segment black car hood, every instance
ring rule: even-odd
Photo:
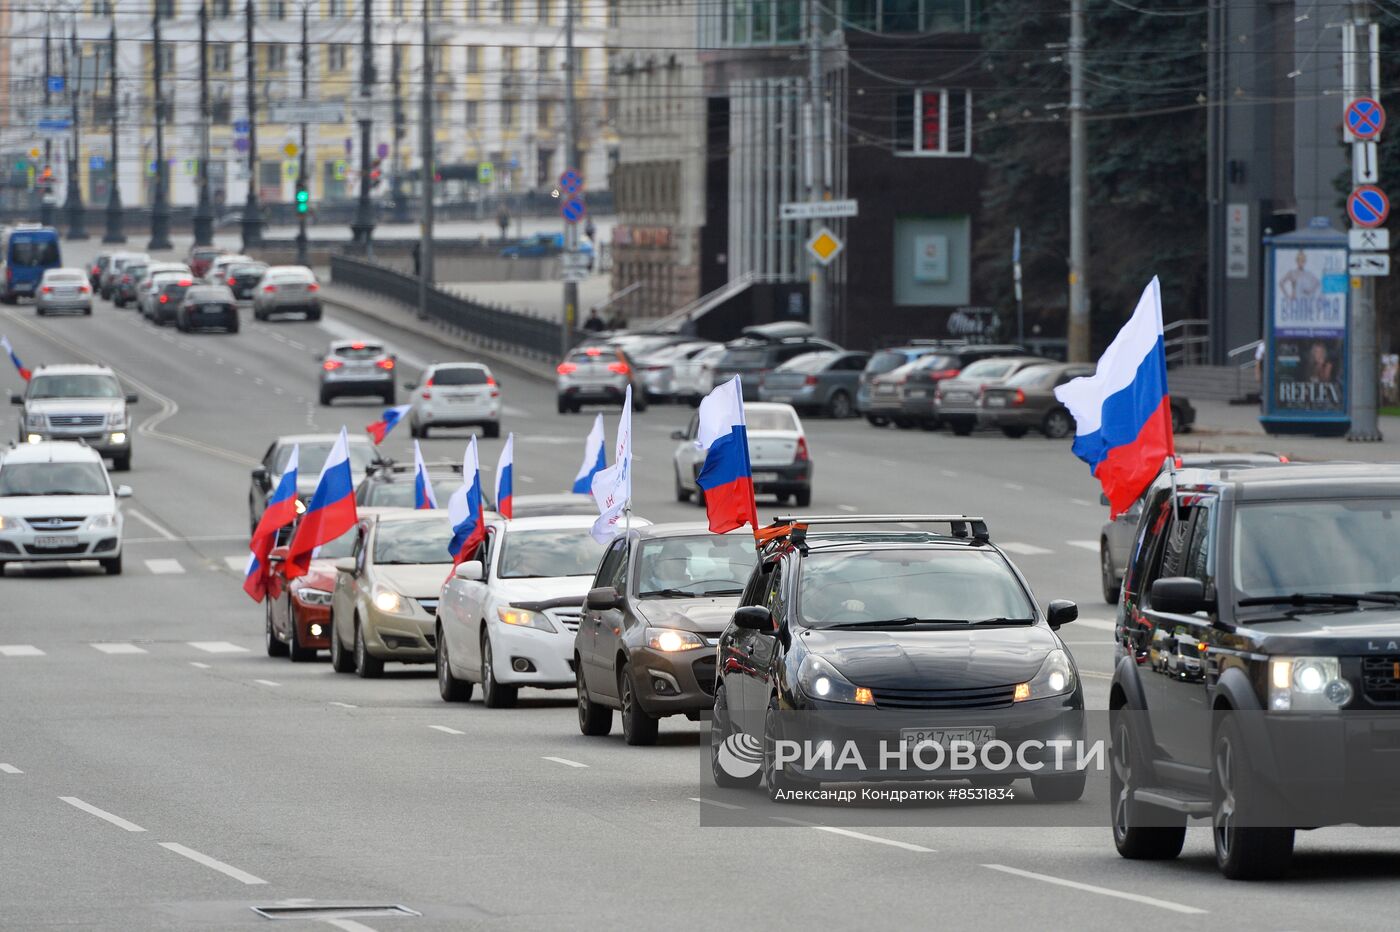
[[[1259,638],[1259,646],[1269,653],[1317,652],[1327,655],[1366,655],[1379,653],[1400,654],[1400,611],[1385,606],[1360,610],[1346,608],[1336,611],[1305,611],[1288,618],[1267,615],[1263,618],[1244,616],[1237,619],[1237,623],[1250,626]]]
[[[635,604],[636,613],[649,625],[717,635],[727,627],[738,604],[739,596],[722,597],[657,599],[638,600]]]
[[[1007,627],[951,628],[916,630],[806,630],[800,636],[804,648],[832,662],[843,675],[855,685],[876,688],[965,688],[1005,685],[1028,681],[1037,673],[1047,653],[1060,646],[1057,638],[1043,625]]]

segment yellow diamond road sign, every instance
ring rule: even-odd
[[[829,265],[844,247],[844,243],[828,229],[824,227],[818,230],[806,244],[806,248],[824,265]]]
[[[294,157],[298,154],[299,150],[298,146],[295,143],[289,142],[284,146],[284,153],[289,157]]]

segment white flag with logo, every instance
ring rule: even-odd
[[[613,464],[594,475],[591,484],[591,491],[601,514],[590,530],[593,538],[601,543],[606,543],[618,533],[619,525],[623,523],[626,510],[630,507],[631,489],[631,422],[632,390],[630,384],[626,390],[617,436],[616,453]]]

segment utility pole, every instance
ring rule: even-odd
[[[195,245],[207,246],[212,244],[214,219],[211,198],[209,173],[211,118],[208,89],[208,16],[207,3],[202,3],[199,10],[199,62],[201,141],[198,176],[197,202],[193,217],[193,233]]]
[[[566,26],[565,73],[564,77],[566,118],[564,155],[566,169],[573,168],[582,172],[582,168],[579,164],[577,113],[575,94],[575,53],[574,34],[575,0],[564,0]],[[574,329],[578,316],[578,284],[567,274],[563,289],[563,314],[560,332],[560,357],[566,356],[572,347]],[[566,220],[564,224],[564,242],[565,262],[569,263],[578,249],[578,224]]]
[[[148,250],[164,250],[172,248],[169,236],[168,168],[165,158],[163,125],[165,121],[166,107],[163,86],[163,50],[160,27],[160,16],[158,11],[152,20],[153,27],[155,106],[155,142],[156,152],[154,201],[151,216],[151,236],[148,246]]]
[[[423,220],[419,251],[418,317],[427,318],[428,289],[434,280],[434,255],[435,135],[432,90],[434,74],[433,70],[430,19],[430,0],[423,0],[422,45],[422,74],[420,108],[420,130],[421,166],[423,198],[422,211]]]
[[[301,94],[303,107],[309,100],[309,12],[310,0],[304,0],[301,13]],[[309,258],[307,236],[307,213],[301,209],[302,205],[298,203],[298,230],[296,238],[297,256],[297,265],[309,266]],[[308,139],[307,124],[303,121],[300,125],[300,137],[297,190],[309,192],[307,173],[307,150]]]
[[[352,228],[354,242],[360,244],[366,257],[372,257],[372,234],[375,226],[373,205],[371,201],[372,145],[372,86],[375,79],[372,38],[372,0],[362,0],[362,26],[361,77],[360,152],[361,172],[359,198]],[[426,61],[427,51],[425,47],[424,53]]]
[[[53,74],[51,44],[51,16],[47,11],[45,16],[44,55],[45,69],[44,80],[44,118],[49,120],[51,100],[51,80]],[[50,227],[54,223],[52,197],[52,175],[50,175],[48,185],[41,186],[40,205],[40,221],[43,226]],[[52,163],[52,138],[46,135],[44,146],[45,169],[51,171]]]
[[[109,82],[110,108],[110,179],[108,200],[106,208],[106,230],[102,242],[112,244],[124,243],[128,240],[123,229],[123,211],[119,185],[119,131],[117,59],[117,31],[115,14],[113,12],[109,37],[109,59],[110,63]]]
[[[74,22],[70,35],[71,56],[76,79],[65,66],[65,83],[72,81],[69,91],[71,102],[72,140],[68,171],[66,205],[69,227],[67,238],[71,240],[85,240],[89,238],[84,222],[84,210],[79,172],[81,155],[80,102],[82,67],[81,51]]]
[[[248,128],[248,154],[247,158],[248,186],[241,221],[242,247],[245,252],[262,244],[262,223],[258,193],[258,160],[256,94],[256,47],[254,41],[255,11],[254,0],[247,0],[245,33],[246,43],[246,92]]]
[[[1360,276],[1352,279],[1352,304],[1350,325],[1349,378],[1350,427],[1345,439],[1356,442],[1379,442],[1382,438],[1378,423],[1379,367],[1375,302],[1375,277]],[[1366,89],[1365,95],[1380,100],[1379,49],[1379,26],[1370,20],[1368,2],[1354,2],[1351,17],[1344,27],[1347,33],[1344,46],[1351,52],[1344,63],[1346,89],[1344,105],[1348,107],[1361,89]],[[1353,145],[1353,161],[1360,160],[1358,149],[1367,143],[1359,142]],[[1360,52],[1364,35],[1365,54]]]
[[[400,72],[403,65],[400,45],[395,41],[392,47],[391,74],[393,101],[393,173],[391,182],[392,218],[395,223],[408,222],[408,213],[402,186],[402,168],[401,143],[406,131]]]
[[[808,0],[809,61],[808,96],[805,126],[807,141],[804,165],[806,176],[808,200],[814,202],[825,200],[824,172],[827,159],[822,143],[824,137],[823,120],[825,108],[821,59],[822,41],[819,0]],[[809,253],[809,322],[816,336],[822,338],[830,338],[831,327],[828,313],[826,268],[817,257]],[[815,218],[809,222],[809,239],[817,235],[823,221]]]
[[[1084,36],[1084,0],[1071,0],[1070,31],[1067,56],[1070,72],[1070,205],[1068,359],[1073,362],[1090,362],[1091,357],[1090,298],[1087,277],[1087,156],[1084,113],[1083,72]]]

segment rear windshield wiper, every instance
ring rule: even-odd
[[[1299,606],[1324,605],[1356,605],[1362,602],[1393,604],[1400,600],[1400,594],[1383,592],[1363,593],[1300,593],[1282,595],[1249,597],[1239,600],[1238,604],[1242,607],[1264,605],[1285,604]]]

